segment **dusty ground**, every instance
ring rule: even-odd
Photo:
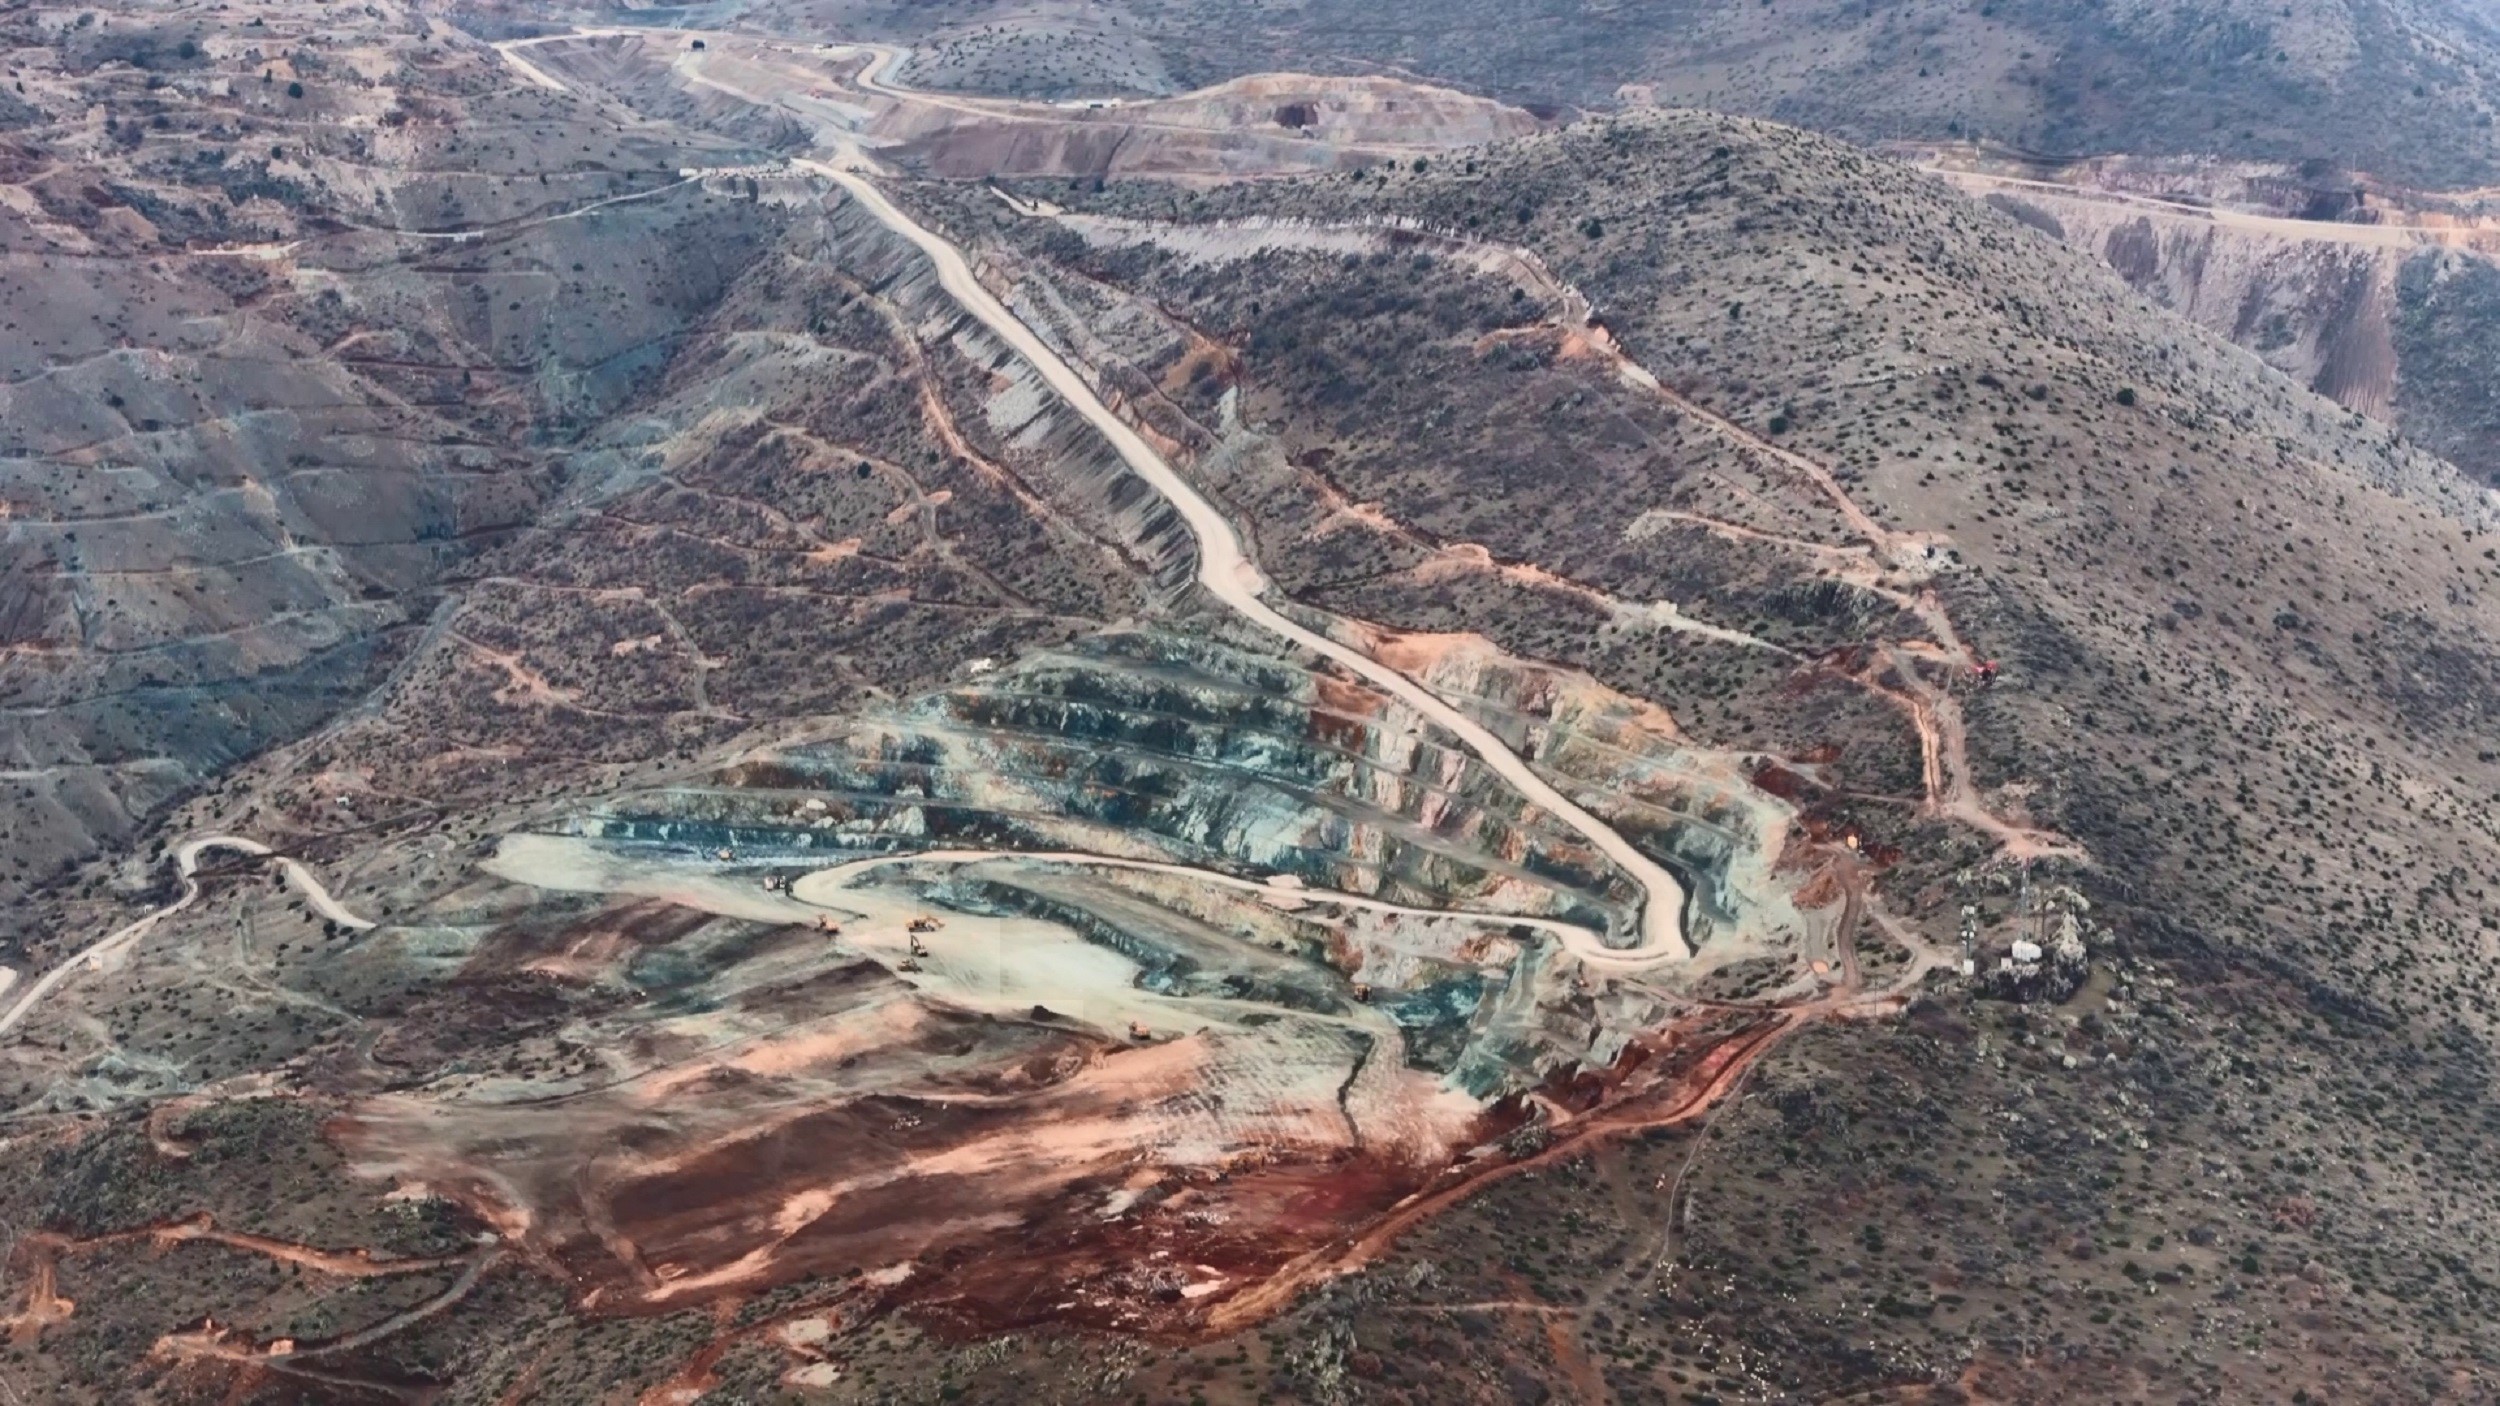
[[[2083,1381],[2108,1398],[2474,1399],[2493,1241],[2478,1199],[2491,955],[2477,934],[2488,843],[2486,504],[2453,469],[2158,311],[2007,215],[1844,147],[1764,124],[1659,113],[1452,152],[1442,142],[1533,128],[1512,110],[1390,83],[1273,85],[1074,107],[911,94],[897,56],[694,35],[470,38],[412,24],[377,44],[519,92],[533,141],[599,128],[715,153],[649,187],[427,217],[446,288],[546,278],[578,246],[578,297],[634,297],[590,265],[665,198],[696,228],[753,235],[609,406],[535,444],[564,462],[523,526],[450,555],[378,691],[168,816],[158,845],[47,893],[20,959],[36,973],[105,938],[109,960],[39,985],[5,1049],[10,1391],[61,1400],[2061,1400]],[[1000,187],[862,174],[864,150],[935,173],[957,160],[1049,175]],[[1102,131],[1185,183],[1128,184],[1075,134]],[[178,843],[213,833],[263,837],[278,858],[204,850],[185,884]],[[308,245],[252,244],[255,259],[302,280]],[[1260,108],[1309,95],[1341,106],[1295,123]],[[447,145],[461,112],[410,108]],[[1219,173],[1327,173],[1194,189]]]

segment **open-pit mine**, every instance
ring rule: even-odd
[[[1865,893],[1856,868],[1796,835],[1793,806],[1753,783],[1746,758],[1691,746],[1664,711],[1468,637],[1405,638],[1299,605],[1273,588],[1227,514],[1095,388],[1104,374],[1065,355],[981,281],[961,251],[878,189],[883,156],[949,168],[947,115],[1058,128],[1105,119],[922,101],[889,83],[890,51],[762,47],[629,32],[504,46],[534,81],[560,85],[674,52],[644,83],[787,105],[828,153],[791,163],[874,223],[851,238],[900,237],[886,291],[906,321],[988,341],[991,427],[1019,442],[1060,439],[1064,480],[1034,490],[1037,513],[1089,523],[1149,567],[1159,620],[963,668],[963,680],[671,784],[624,792],[497,843],[482,874],[526,890],[465,964],[642,990],[652,997],[562,1035],[589,1056],[553,1077],[457,1077],[380,1095],[345,1114],[339,1135],[363,1174],[454,1198],[567,1272],[588,1307],[641,1311],[853,1271],[884,1295],[996,1326],[1062,1321],[1165,1330],[1246,1321],[1368,1253],[1376,1230],[1561,1137],[1689,1117],[1805,1005],[1881,1004],[1847,972]],[[1220,125],[1197,98],[1139,108],[1126,139]],[[1742,999],[1710,998],[1714,977],[1741,972]]]
[[[1297,598],[1260,558],[1352,550],[1335,526],[1279,541],[1280,522],[1243,522],[1241,455],[1267,456],[1219,359],[1180,397],[1141,407],[1131,358],[1208,356],[1206,339],[1116,285],[1053,284],[1006,245],[968,251],[913,202],[926,177],[1159,175],[1186,186],[1400,162],[1540,128],[1526,112],[1402,81],[1260,77],[1155,101],[1041,104],[917,92],[896,48],[611,27],[504,40],[484,52],[535,101],[597,104],[721,133],[727,155],[662,185],[546,213],[398,235],[491,264],[544,227],[688,189],[768,208],[838,304],[798,331],[721,326],[713,373],[668,380],[642,427],[584,448],[605,462],[577,510],[642,520],[637,495],[722,504],[717,527],[657,527],[650,561],[561,567],[589,604],[646,602],[659,631],[599,644],[597,664],[690,669],[691,713],[723,722],[648,775],[562,786],[455,844],[382,801],[389,770],[352,765],[359,728],[443,728],[417,715],[455,672],[485,669],[490,715],[633,712],[630,666],[605,683],[531,661],[529,616],[443,606],[372,715],[324,734],[333,809],[385,818],[328,882],[296,857],[275,861],[329,931],[316,962],[255,979],[273,1010],[335,1012],[361,1031],[346,1047],[256,1071],[150,1019],[200,954],[159,931],[233,906],[268,847],[243,835],[183,842],[177,895],[28,980],[0,1024],[41,1034],[99,1005],[138,1012],[105,1076],[20,1054],[27,1097],[64,1108],[227,1093],[321,1103],[350,1197],[452,1206],[479,1228],[458,1274],[406,1317],[443,1313],[493,1271],[545,1274],[584,1313],[640,1316],[815,1284],[848,1314],[909,1304],[981,1328],[1059,1323],[1171,1333],[1255,1323],[1475,1185],[1576,1141],[1696,1118],[1780,1035],[1811,1017],[1887,1009],[1941,954],[1878,910],[1871,856],[1803,812],[1817,766],[1697,743],[1654,701],[1465,634],[1404,631]],[[667,598],[742,589],[956,600],[984,652],[894,671],[844,706],[761,710],[706,677],[758,666],[692,640]],[[1525,249],[1381,224],[1171,225],[1065,217],[1079,248],[1174,248],[1195,262],[1364,260],[1403,248],[1526,309],[1627,402],[1673,398],[1610,342],[1583,299]],[[1719,425],[1771,495],[1673,520],[1895,602],[1939,677],[1966,666],[1928,586],[1939,551],[1874,528],[1828,475]],[[1625,608],[1627,629],[1772,650],[1926,731],[1936,814],[1963,809],[1921,667],[1877,656],[1821,664],[1657,602]],[[315,1336],[229,1319],[164,1339],[158,1358],[341,1381],[384,1333]],[[883,447],[797,410],[866,373],[904,379],[905,437]],[[832,484],[905,484],[896,505],[858,527],[747,478],[761,463]],[[51,1240],[20,1324],[76,1320],[59,1276],[107,1241]],[[307,280],[332,230],[215,252]],[[770,577],[668,559],[682,546],[746,555],[756,530],[775,540]],[[1474,549],[1432,570],[1587,591]],[[801,633],[778,638],[782,670],[850,669]],[[1050,226],[1056,206],[999,191],[1002,215]],[[1864,941],[1896,949],[1883,980],[1859,974]],[[930,486],[930,456],[967,489]]]
[[[2221,780],[2130,744],[2188,716],[2270,738],[2295,694],[2251,681],[2291,656],[2315,678],[2425,678],[2363,651],[2418,625],[2339,618],[2323,576],[2415,569],[2457,601],[2491,506],[2447,466],[2168,321],[2035,234],[2146,252],[2145,286],[2259,229],[2110,188],[2097,204],[1942,147],[1918,152],[1968,190],[1772,125],[1653,110],[1592,122],[1369,64],[1010,96],[946,77],[1024,55],[1014,34],[712,14],[385,4],[21,16],[0,119],[0,253],[27,336],[0,391],[0,545],[27,586],[0,609],[10,893],[28,913],[0,961],[0,1144],[27,1174],[0,1193],[4,1394],[61,1401],[1004,1400],[1031,1368],[1038,1400],[1413,1400],[1359,1333],[1448,1332],[1551,1367],[1470,1366],[1478,1400],[1803,1399],[1832,1385],[1958,1381],[1972,1359],[1903,1353],[1809,1381],[1768,1351],[1634,1350],[1614,1325],[1702,1321],[1699,1293],[1860,1293],[1861,1264],[1810,1278],[1799,1243],[1825,1216],[1870,1260],[1950,1199],[2016,1183],[2017,1150],[1883,1180],[1823,1165],[1822,1120],[1961,1117],[1897,1071],[2004,1076],[2007,1041],[2056,1074],[2117,1067],[2146,976],[2095,963],[2127,901],[2088,877],[2173,833],[2106,783],[2154,754],[2181,795]],[[2265,348],[2359,411],[2393,396],[2383,316]],[[1932,1279],[1869,1289],[1817,1322],[1915,1321],[1958,1343],[1960,1291],[2000,1267],[1922,1240]],[[2316,547],[2298,587],[2239,564],[2332,511],[2360,525]],[[2089,1146],[2153,1149],[2132,1083]],[[1118,24],[1086,13],[1067,52],[1132,62]],[[1716,1140],[1745,1137],[1741,1189],[1698,1190]],[[1776,1258],[1744,1276],[1699,1270],[1741,1240]],[[2009,1093],[1968,1136],[2026,1137]],[[2175,642],[2257,621],[2205,665]],[[2436,808],[2369,766],[2385,806]],[[2456,687],[2419,683],[2421,729]],[[2397,264],[2354,236],[2381,292]],[[2263,488],[2199,466],[2264,464]]]

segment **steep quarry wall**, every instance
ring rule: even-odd
[[[2098,256],[2152,300],[2249,349],[2293,378],[2363,413],[2386,418],[2394,402],[2397,370],[2392,331],[2397,272],[2416,248],[2405,242],[2341,239],[2330,225],[2311,238],[2274,227],[2236,228],[2197,212],[2027,186],[1983,191],[1987,203],[2043,233]]]
[[[2477,193],[2392,192],[2362,184],[2322,185],[2273,167],[2138,162],[2109,157],[2028,175],[1944,165],[1946,179],[2045,236],[2093,254],[2155,302],[2248,349],[2279,370],[2355,411],[2391,423],[2486,482],[2500,479],[2500,407],[2489,388],[2500,359],[2499,236]]]
[[[1095,636],[866,721],[841,742],[742,762],[708,785],[622,799],[598,831],[700,848],[905,849],[948,844],[1083,850],[1295,877],[1312,885],[1434,907],[1457,901],[1627,931],[1640,894],[1564,827],[1538,812],[1450,740],[1370,690],[1272,656],[1164,633]]]
[[[1380,637],[1372,642],[1594,803],[1687,881],[1701,954],[1664,984],[1606,979],[1577,943],[1630,940],[1639,888],[1438,729],[1372,689],[1247,640],[1122,628],[1049,649],[863,719],[841,738],[755,754],[701,780],[617,795],[552,833],[507,836],[486,869],[513,888],[447,899],[433,956],[477,982],[556,971],[614,994],[566,1032],[602,1062],[481,1077],[461,1073],[363,1101],[340,1132],[362,1172],[440,1188],[568,1271],[585,1305],[630,1313],[675,1307],[842,1267],[891,1265],[904,1297],[988,1319],[1163,1326],[1257,1309],[1414,1197],[1450,1192],[1602,1103],[1681,1107],[1781,1019],[1762,1005],[1688,1006],[1673,988],[1741,967],[1766,994],[1814,982],[1804,927],[1856,911],[1787,849],[1792,810],[1722,756],[1690,747],[1663,713],[1566,670],[1520,663],[1467,636]],[[582,1141],[632,1148],[583,1172]]]

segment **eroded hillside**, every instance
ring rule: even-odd
[[[14,106],[5,133],[5,392],[0,425],[11,599],[5,614],[7,801],[0,824],[0,885],[13,894],[131,835],[150,813],[244,758],[357,702],[403,656],[434,609],[444,572],[534,519],[571,440],[647,386],[688,330],[773,235],[776,212],[681,171],[754,159],[733,139],[618,120],[595,102],[509,85],[489,50],[433,35],[432,22],[394,5],[331,18],[286,11],[16,9],[5,21]]]
[[[2489,1038],[2494,576],[2484,492],[2436,460],[1931,177],[1788,127],[1652,112],[1561,128],[1452,94],[1306,81],[1063,110],[915,93],[887,48],[682,32],[466,35],[391,15],[404,63],[471,75],[462,107],[405,124],[498,161],[567,166],[517,136],[606,130],[683,169],[553,208],[508,176],[418,226],[264,230],[272,347],[501,446],[534,491],[378,602],[386,669],[28,909],[24,969],[0,1009],[12,1391],[53,1400],[2072,1400],[2076,1392],[2395,1400],[2487,1394]],[[338,348],[420,348],[387,384]],[[359,313],[314,341],[303,287]],[[567,338],[620,328],[641,340],[597,362]],[[233,459],[262,485],[274,445]]]

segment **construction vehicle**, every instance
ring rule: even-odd
[[[906,926],[911,933],[923,933],[939,931],[943,925],[940,920],[932,916],[922,915],[911,918]]]
[[[1142,1021],[1132,1020],[1128,1028],[1130,1037],[1133,1041],[1146,1042],[1153,1040],[1153,1032]]]
[[[829,915],[820,915],[817,920],[817,927],[820,932],[832,936],[840,936],[842,932],[841,925]]]
[[[929,953],[929,949],[916,933],[907,936],[909,955],[915,959],[926,957]]]
[[[917,973],[924,970],[922,964],[914,958],[908,957],[901,962],[897,964],[896,971],[902,973]]]
[[[1353,999],[1360,1003],[1368,1003],[1371,998],[1371,988],[1368,983],[1358,982],[1352,984],[1351,992]]]

